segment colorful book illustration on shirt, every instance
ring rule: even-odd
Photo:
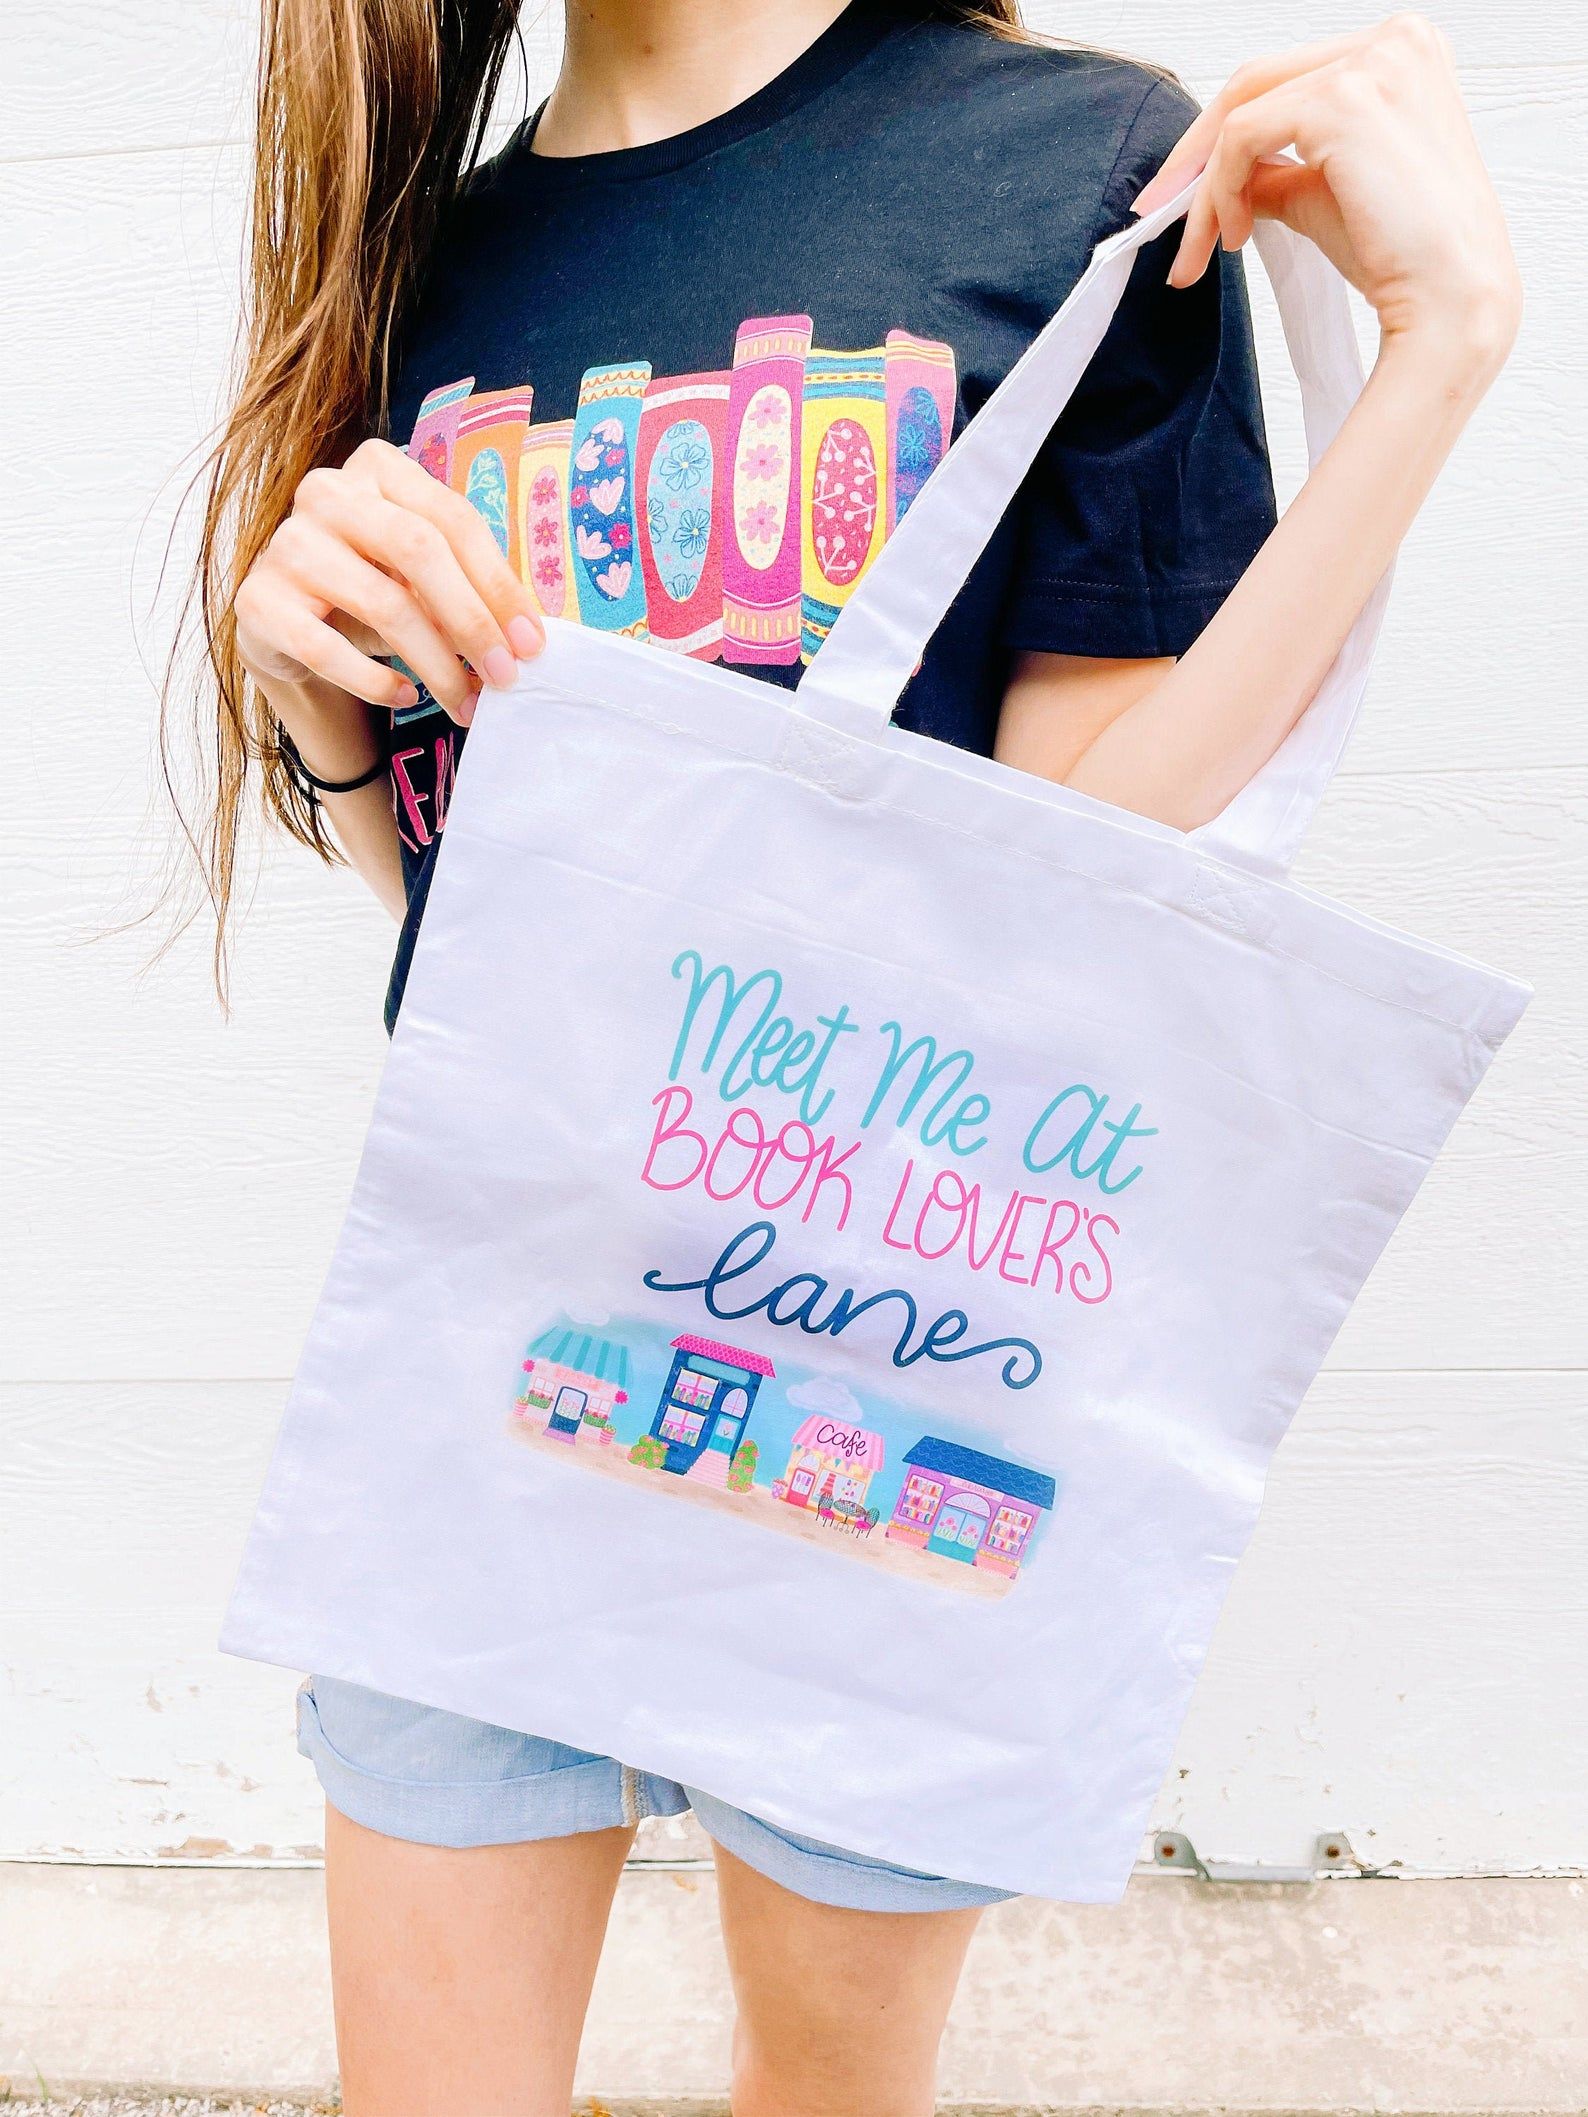
[[[453,452],[451,484],[462,492],[490,527],[499,547],[516,570],[521,570],[517,528],[517,478],[523,435],[531,414],[533,391],[529,384],[514,389],[475,394],[462,405]]]
[[[469,376],[431,391],[422,401],[406,452],[439,482],[451,483],[453,455],[462,408],[473,389],[474,377]]]
[[[649,362],[624,362],[588,368],[582,378],[572,440],[569,499],[571,531],[580,618],[590,628],[642,637],[647,633],[645,581],[635,547],[635,463],[641,403],[652,372]]]
[[[801,571],[800,429],[805,363],[814,326],[807,315],[746,319],[736,336],[727,425],[731,473],[723,481],[723,660],[731,664],[791,664],[799,659]]]
[[[943,455],[952,429],[955,392],[955,365],[951,348],[942,342],[920,339],[899,328],[888,332],[885,347],[886,459],[886,533],[890,535]]]
[[[623,360],[586,369],[573,417],[532,425],[533,385],[475,393],[472,376],[446,383],[423,397],[407,453],[475,505],[545,615],[650,640],[673,651],[739,665],[808,663],[884,542],[919,493],[952,437],[957,394],[955,354],[948,344],[893,328],[881,346],[850,352],[812,347],[812,318],[793,314],[748,318],[735,333],[731,369],[658,377],[647,360]]]
[[[659,1497],[685,1500],[910,1581],[992,1598],[1008,1594],[1029,1559],[1060,1496],[1056,1476],[993,1451],[980,1436],[868,1391],[862,1397],[839,1380],[775,1362],[758,1350],[635,1318],[576,1319],[563,1314],[535,1333],[524,1355],[508,1423],[516,1440],[563,1463],[572,1462]]]
[[[813,347],[805,360],[801,442],[802,552],[801,659],[808,663],[827,636],[841,608],[861,579],[887,532],[887,428],[884,348],[841,353]]]
[[[716,497],[721,483],[730,383],[726,372],[651,379],[645,389],[639,421],[635,485],[644,512],[640,548],[650,637],[657,643],[698,658],[713,659],[720,655],[723,629],[722,538]]]
[[[539,609],[547,616],[558,617],[573,614],[570,604],[572,569],[568,497],[568,469],[574,430],[573,419],[528,426],[523,438],[518,477],[520,571]]]

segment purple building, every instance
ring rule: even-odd
[[[1041,1515],[1052,1508],[1057,1492],[1052,1477],[978,1451],[928,1436],[918,1441],[902,1458],[908,1471],[886,1531],[887,1538],[1014,1579]]]

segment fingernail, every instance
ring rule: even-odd
[[[511,619],[506,628],[507,637],[516,656],[520,659],[528,659],[538,652],[542,643],[542,635],[528,617],[520,615]]]
[[[1170,188],[1165,179],[1165,171],[1160,170],[1142,189],[1128,209],[1131,213],[1138,216],[1150,210],[1165,197],[1171,195]]]
[[[511,688],[516,676],[516,666],[512,656],[505,648],[494,647],[483,658],[482,673],[493,688],[504,690]]]
[[[466,728],[471,724],[477,707],[479,694],[471,691],[456,709],[456,717],[460,725]]]
[[[419,700],[419,692],[413,684],[405,681],[400,684],[397,690],[395,704],[398,711],[416,706]]]

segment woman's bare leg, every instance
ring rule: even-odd
[[[723,1930],[737,2007],[732,2104],[734,2117],[931,2117],[938,2045],[979,1910],[885,1913],[837,1909],[806,1901],[766,1878],[720,1847],[715,1847]]]
[[[326,1874],[337,2039],[347,2117],[567,2117],[581,2029],[611,1905],[633,1831],[623,1827],[522,1845],[449,1850],[389,1838],[352,1822],[327,1805]]]

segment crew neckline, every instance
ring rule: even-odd
[[[896,31],[921,19],[917,8],[884,4],[884,0],[850,0],[849,6],[779,74],[730,109],[672,136],[635,146],[567,157],[536,154],[532,144],[547,103],[543,101],[524,123],[509,150],[520,171],[539,188],[569,189],[591,182],[624,181],[668,173],[751,136],[787,116],[832,85]]]

